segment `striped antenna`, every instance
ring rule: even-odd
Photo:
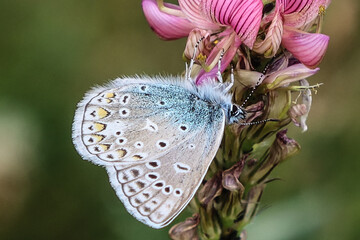
[[[263,78],[269,66],[269,62],[265,67],[260,76],[255,85],[251,90],[251,91],[244,101],[241,105],[240,107],[243,108],[254,92],[257,87],[258,86],[259,86],[262,81]]]
[[[240,122],[239,125],[248,125],[246,126],[251,125],[255,125],[271,121],[274,122],[278,122],[281,120],[275,119],[264,119],[266,120],[262,120],[253,122]]]
[[[205,38],[205,36],[202,36],[197,42],[194,47],[194,52],[190,62],[189,67],[186,67],[186,72],[187,72],[186,76],[185,76],[187,80],[191,80],[191,77],[190,77],[193,65],[195,61],[196,56],[199,45]]]

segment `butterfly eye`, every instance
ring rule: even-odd
[[[234,123],[240,122],[238,121],[241,119],[245,119],[246,115],[245,109],[244,111],[241,107],[237,106],[239,105],[232,104],[230,109],[229,120],[229,124]]]
[[[236,105],[232,105],[231,108],[231,116],[237,116],[239,113],[239,109]]]

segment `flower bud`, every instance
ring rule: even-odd
[[[259,182],[271,172],[274,167],[296,153],[300,150],[300,145],[293,139],[286,137],[287,129],[281,131],[276,134],[276,138],[273,143],[270,149],[268,154],[265,155],[265,158],[261,164],[259,169],[255,169],[252,176],[252,182]]]
[[[175,225],[170,229],[169,234],[171,239],[176,240],[198,240],[199,238],[197,232],[197,226],[199,225],[200,217],[199,219],[199,214],[195,213],[192,217],[187,218],[185,221]]]
[[[222,186],[226,189],[230,191],[240,191],[241,193],[244,191],[244,187],[239,180],[239,177],[241,173],[245,163],[245,159],[243,159],[237,163],[230,168],[226,170],[222,173]]]
[[[206,206],[211,202],[218,196],[220,196],[220,195],[222,191],[222,187],[221,182],[222,184],[221,177],[221,173],[219,172],[210,179],[205,184],[200,190],[198,193],[198,198],[201,204]]]
[[[300,126],[300,124],[297,118],[304,115],[308,112],[305,104],[298,104],[294,105],[289,109],[288,114],[289,116],[296,126]]]

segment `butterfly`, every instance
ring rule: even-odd
[[[232,103],[232,96],[229,92],[233,82],[233,73],[231,73],[231,83],[222,83],[221,72],[217,73],[217,80],[210,81],[206,84],[198,86],[191,79],[190,74],[195,56],[186,70],[185,80],[179,76],[155,77],[143,76],[118,78],[104,86],[94,88],[88,92],[79,104],[74,117],[72,138],[76,149],[83,159],[106,168],[112,186],[128,212],[140,221],[154,228],[161,228],[166,226],[185,208],[196,192],[205,176],[210,165],[216,154],[221,142],[225,126],[245,120],[247,112],[240,106]],[[218,64],[220,70],[221,57]],[[243,121],[244,125],[252,125]]]
[[[119,78],[102,87],[97,87],[88,92],[78,105],[73,124],[73,141],[76,149],[83,158],[106,168],[112,186],[128,211],[140,221],[154,228],[160,228],[169,224],[186,206],[195,194],[205,175],[221,143],[225,125],[233,123],[245,118],[245,111],[231,102],[231,95],[217,90],[213,84],[200,87],[183,80],[179,77],[151,77],[143,76],[135,78]]]

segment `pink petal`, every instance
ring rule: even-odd
[[[210,41],[210,34],[208,31],[196,28],[191,31],[188,36],[184,52],[184,56],[188,59],[191,59],[193,56],[195,48],[196,50],[198,55],[201,54],[205,56],[209,55],[209,54],[211,50],[210,46],[213,44]],[[199,44],[198,43],[200,39],[203,38],[204,36],[204,38]],[[194,47],[198,44],[198,46],[197,48]],[[195,61],[198,62],[200,61]]]
[[[221,39],[215,46],[207,56],[205,67],[203,66],[205,71],[209,71],[210,70],[217,64],[221,54],[222,53],[220,53],[223,49],[225,53],[229,48],[233,46],[235,41],[241,41],[232,29],[227,29],[220,34],[218,35],[224,34],[223,37],[219,36],[219,39]]]
[[[260,54],[264,54],[264,58],[265,57],[269,58],[275,56],[280,46],[282,40],[283,28],[283,24],[281,16],[279,10],[279,8],[277,8],[273,19],[268,29],[267,28],[266,36],[264,40],[259,40],[255,42],[253,50],[256,52]]]
[[[285,69],[272,73],[266,77],[263,81],[263,83],[268,83],[267,88],[267,89],[271,90],[279,87],[286,86],[291,83],[309,77],[313,75],[320,70],[319,69],[319,68],[314,69],[310,69],[304,65],[300,63],[291,66]]]
[[[192,22],[197,28],[199,28],[207,30],[216,30],[220,28],[220,26],[207,18],[204,14],[201,7],[202,1],[203,0],[178,0],[181,9],[186,16],[188,20]]]
[[[298,28],[302,27],[312,21],[319,15],[320,7],[325,7],[329,4],[327,0],[278,0],[276,4],[282,4],[282,15],[284,20],[284,24],[291,27]]]
[[[142,0],[142,7],[146,18],[152,30],[161,38],[165,40],[169,40],[176,39],[188,36],[190,32],[194,27],[192,23],[187,20],[187,19],[167,14],[161,11],[158,7],[156,0]],[[178,6],[171,4],[165,4],[166,7],[175,9],[180,10]]]
[[[245,44],[251,48],[252,48],[257,36],[260,25],[262,14],[263,5],[261,0],[216,0],[208,1],[204,0],[202,5],[204,13],[214,22],[218,23],[225,26],[231,26]]]
[[[291,59],[293,61],[295,60],[293,56],[290,52],[286,51],[282,51],[284,52],[277,57],[276,57],[268,67],[267,71],[266,72],[267,75],[271,75],[273,73],[286,69],[289,65],[293,65],[294,64],[290,64]]]
[[[292,53],[295,58],[296,58],[305,65],[310,68],[314,68],[319,65],[326,52],[329,40],[329,38],[327,35],[314,33],[308,33],[288,28],[284,28],[284,32],[282,40],[282,44],[286,49]]]
[[[330,4],[332,0],[326,0],[325,7],[327,8]]]
[[[220,70],[222,72],[226,69],[232,60],[237,50],[241,43],[240,39],[236,36],[235,40],[228,50],[225,53],[222,59]],[[216,78],[217,70],[218,72],[217,64],[208,72],[207,72],[203,69],[200,71],[197,77],[196,81],[196,85],[200,85],[204,83],[208,80],[212,80],[212,79]],[[221,49],[222,48],[214,48],[211,54],[218,53]],[[210,60],[213,57],[209,57]]]
[[[241,83],[241,85],[248,88],[253,87],[255,87],[258,82],[261,77],[262,79],[263,74],[260,72],[248,70],[242,69],[240,69],[236,71],[238,78],[237,80]]]
[[[306,8],[314,1],[312,0],[277,0],[277,4],[281,4],[283,8],[283,13],[288,14],[302,11],[306,6]]]

